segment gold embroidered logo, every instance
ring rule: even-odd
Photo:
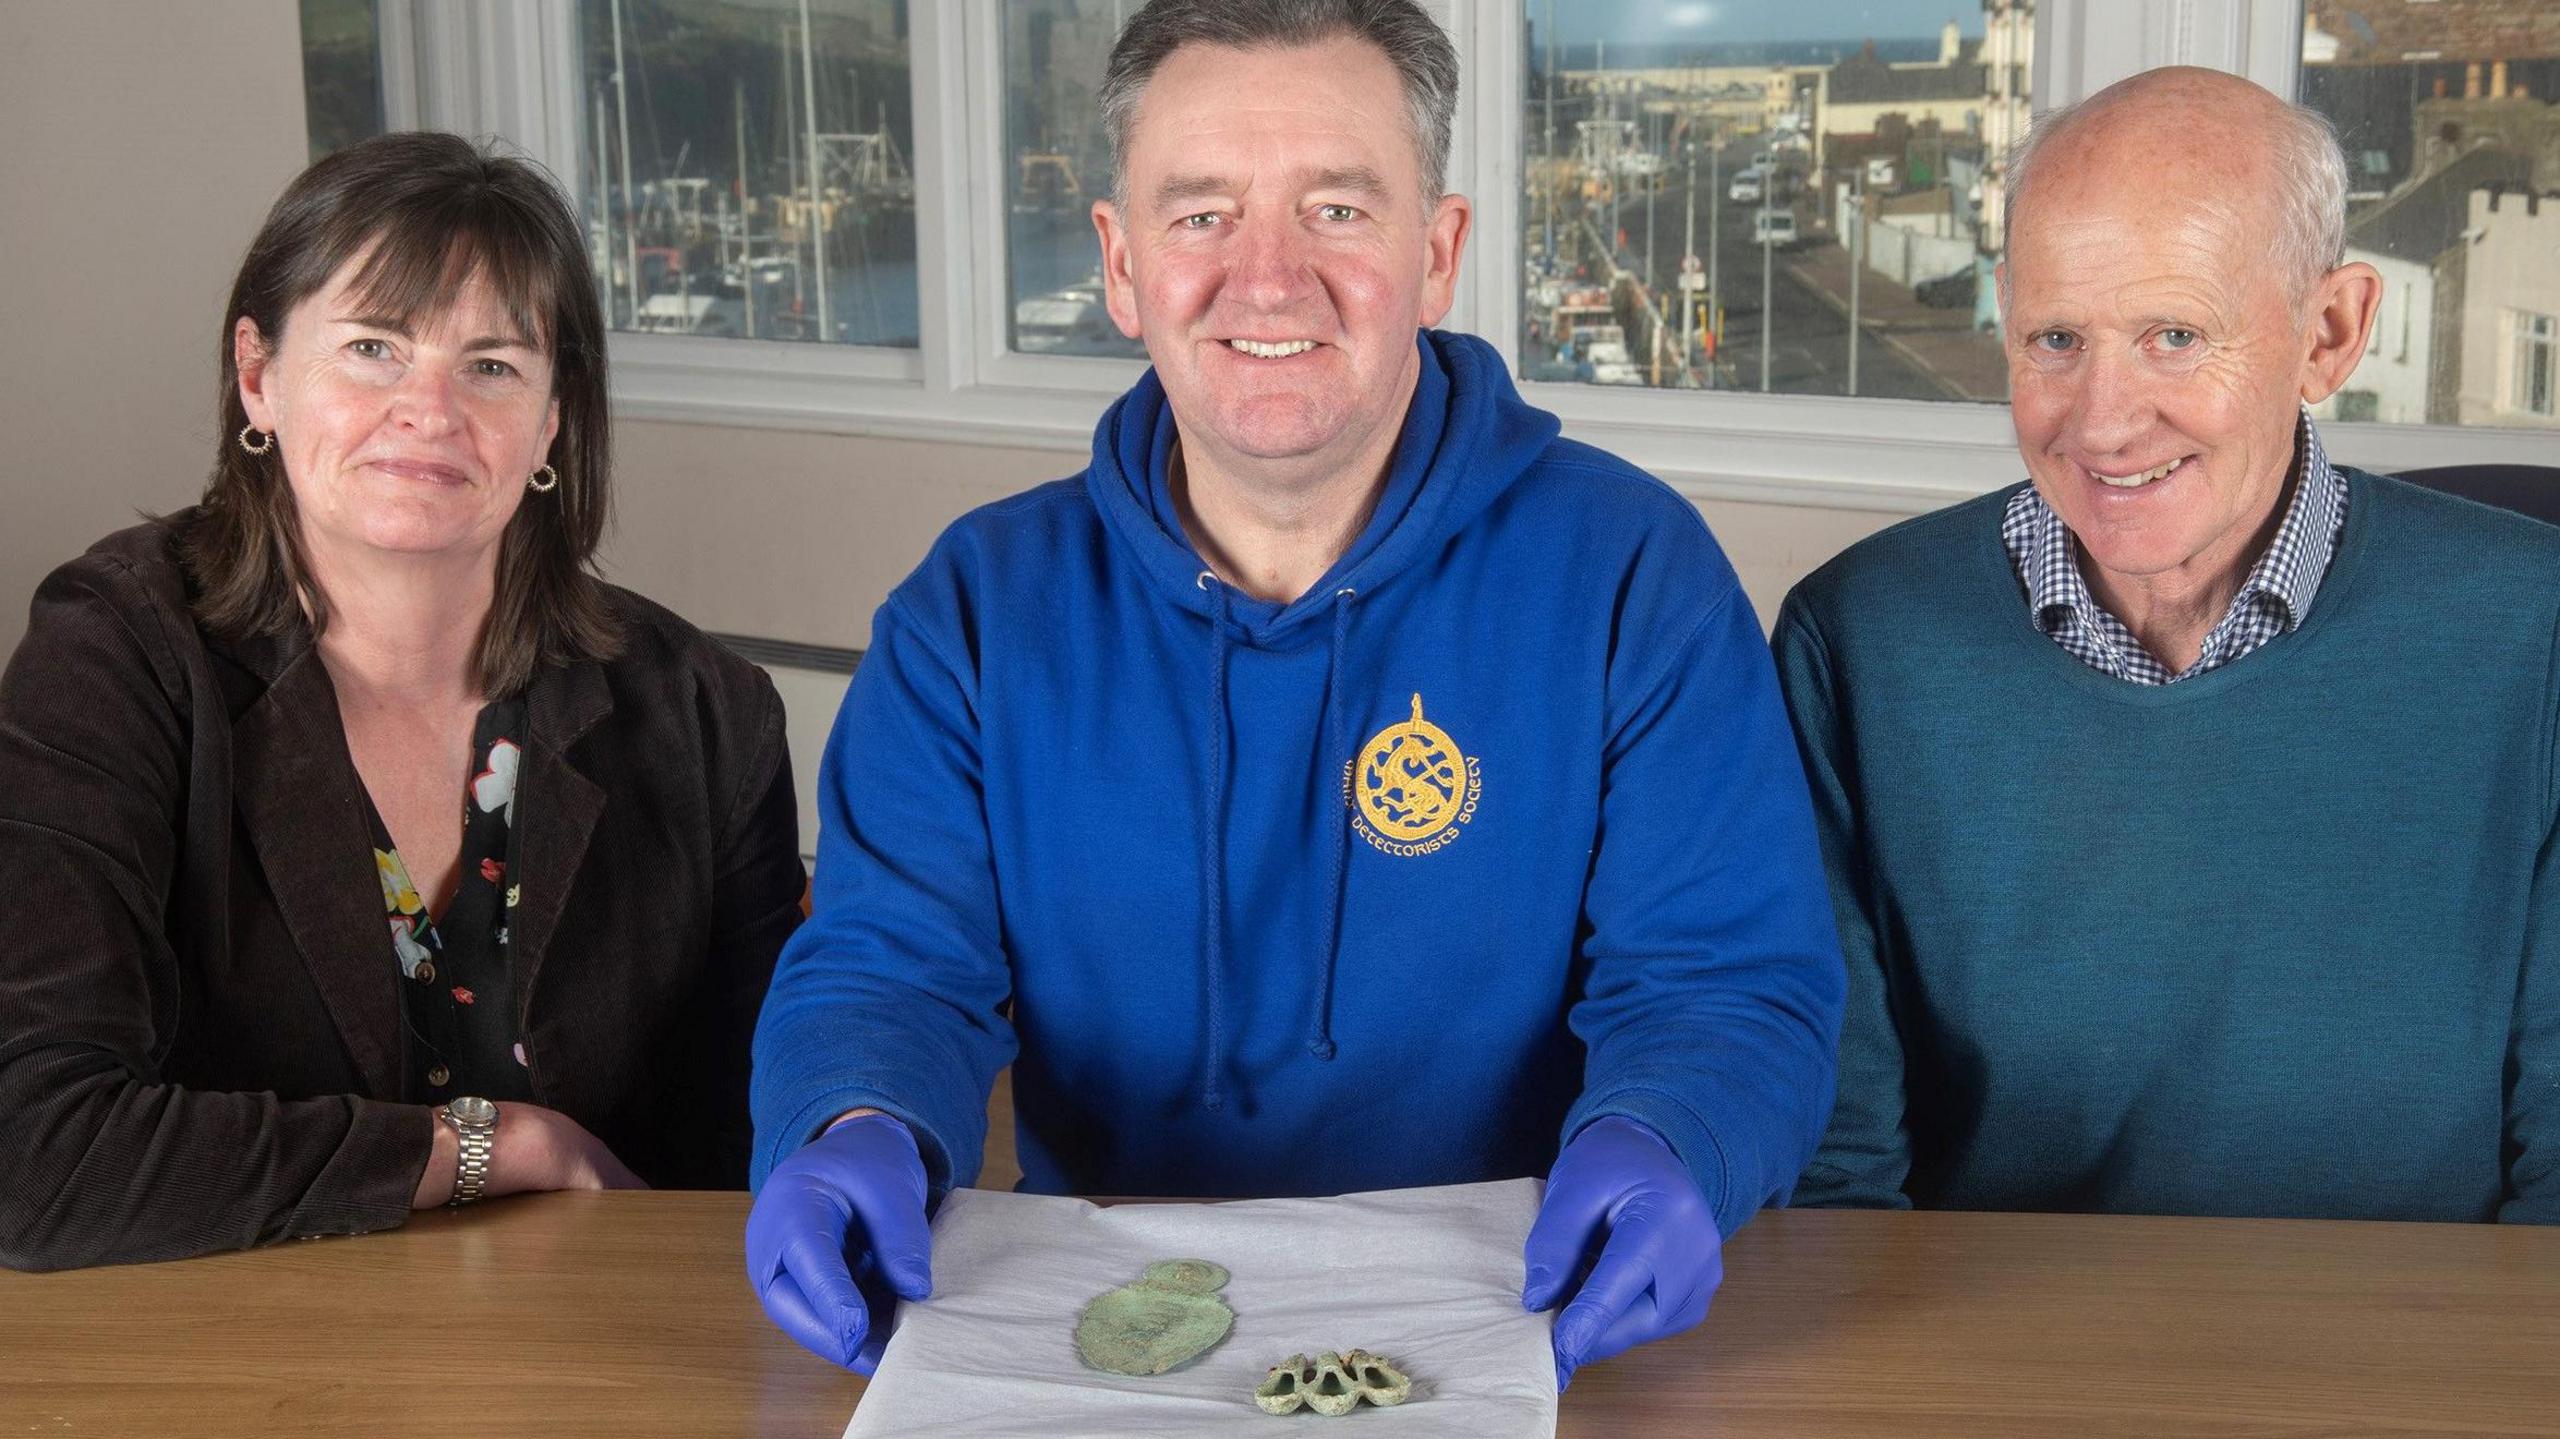
[[[1426,720],[1421,695],[1413,694],[1411,719],[1386,727],[1371,737],[1345,766],[1346,801],[1354,811],[1357,831],[1372,847],[1398,857],[1419,857],[1454,843],[1474,816],[1481,790],[1480,762],[1465,755],[1447,733]]]

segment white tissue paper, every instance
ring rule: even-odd
[[[1430,1436],[1491,1439],[1553,1435],[1557,1405],[1548,1314],[1522,1311],[1523,1245],[1542,1194],[1536,1179],[1368,1193],[1333,1198],[1097,1206],[1078,1199],[969,1190],[951,1192],[934,1222],[932,1298],[902,1306],[897,1328],[845,1436],[1056,1439],[1060,1436]],[[1175,1257],[1211,1260],[1232,1273],[1220,1296],[1237,1315],[1229,1335],[1202,1357],[1163,1375],[1134,1378],[1084,1366],[1072,1335],[1085,1304],[1104,1291],[1137,1281],[1148,1264]],[[1250,1397],[1271,1367],[1291,1356],[1360,1348],[1385,1356],[1414,1380],[1411,1399],[1391,1409],[1363,1404],[1349,1416],[1265,1415]]]

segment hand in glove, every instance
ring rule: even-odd
[[[1722,1276],[1721,1241],[1713,1213],[1688,1172],[1658,1133],[1636,1120],[1608,1115],[1585,1126],[1562,1150],[1549,1176],[1544,1201],[1525,1245],[1524,1308],[1542,1312],[1571,1295],[1552,1331],[1558,1390],[1562,1391],[1579,1367],[1701,1323]]]
[[[829,1361],[868,1376],[877,1366],[897,1299],[920,1300],[931,1294],[929,1227],[926,1212],[927,1176],[915,1141],[903,1122],[874,1111],[841,1121],[772,1169],[754,1202],[744,1234],[748,1276],[767,1315],[798,1343]]]

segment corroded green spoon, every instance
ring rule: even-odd
[[[1109,1372],[1143,1377],[1164,1373],[1206,1352],[1228,1335],[1235,1314],[1215,1295],[1231,1278],[1225,1268],[1201,1259],[1176,1259],[1151,1264],[1137,1283],[1112,1289],[1089,1302],[1076,1327],[1077,1347],[1086,1365]]]

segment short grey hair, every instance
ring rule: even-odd
[[[1127,157],[1130,131],[1148,82],[1165,61],[1187,44],[1243,48],[1304,46],[1346,34],[1368,41],[1384,52],[1402,80],[1412,135],[1421,164],[1425,209],[1435,207],[1445,191],[1460,73],[1454,47],[1441,27],[1412,0],[1151,0],[1121,29],[1097,98],[1111,157],[1114,206],[1127,210]]]
[[[2296,301],[2306,298],[2320,279],[2344,263],[2348,167],[2335,128],[2326,115],[2301,104],[2281,101],[2269,158],[2275,174],[2277,226],[2272,257]],[[2050,143],[2109,97],[2104,94],[2035,115],[2027,134],[2010,152],[2006,162],[2003,232],[2012,236],[2035,188]],[[2008,285],[2003,280],[2001,301],[2006,310]]]

